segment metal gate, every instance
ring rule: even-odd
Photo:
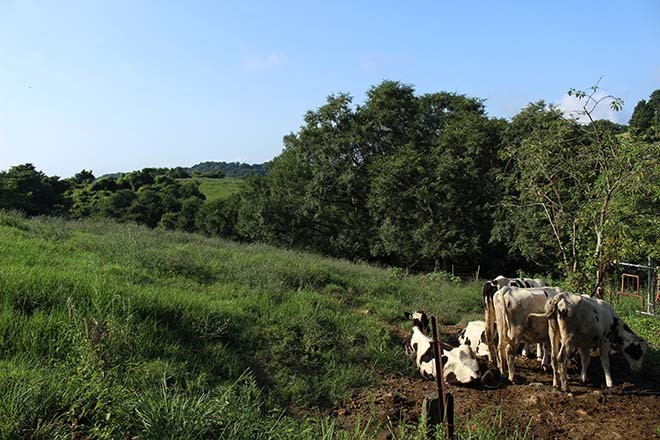
[[[621,262],[615,264],[625,269],[635,269],[642,272],[646,272],[646,287],[642,293],[641,284],[642,279],[639,274],[625,273],[621,274],[621,283],[618,291],[612,290],[609,291],[610,302],[618,302],[621,296],[636,298],[640,301],[640,308],[637,312],[646,315],[654,316],[656,303],[660,302],[660,266],[654,266],[649,256],[646,265]]]

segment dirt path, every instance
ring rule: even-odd
[[[569,369],[571,393],[564,393],[552,388],[551,374],[541,371],[538,361],[516,357],[517,373],[520,377],[515,384],[503,385],[497,389],[449,387],[455,398],[457,424],[478,418],[481,422],[505,426],[512,433],[517,426],[519,431],[544,439],[620,439],[660,439],[660,368],[647,362],[640,373],[631,373],[621,356],[612,355],[611,360],[614,388],[605,389],[604,376],[598,359],[593,359],[589,369],[589,383],[583,386],[578,379],[579,372],[577,363]],[[384,378],[384,385],[360,391],[333,411],[344,427],[350,427],[359,419],[376,418],[385,427],[388,422],[395,426],[401,423],[417,424],[424,396],[435,393],[435,384],[407,372],[400,375],[392,375]],[[448,334],[446,338],[451,343],[460,329],[459,325],[442,328]],[[483,370],[488,368],[488,363],[479,361]],[[504,422],[500,425],[499,416]]]

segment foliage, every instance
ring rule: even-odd
[[[29,215],[59,214],[67,209],[67,200],[62,196],[68,187],[68,182],[59,180],[57,176],[50,177],[39,171],[30,162],[22,165],[13,166],[7,171],[0,172],[0,209],[18,209]]]
[[[194,235],[97,220],[66,221],[58,218],[30,218],[0,211],[0,303],[0,394],[0,437],[80,437],[115,438],[127,435],[151,438],[166,435],[181,438],[229,437],[234,438],[268,438],[269,429],[294,439],[299,432],[318,433],[319,424],[297,420],[282,411],[287,406],[330,408],[354,388],[376,383],[380,372],[402,371],[415,375],[398,340],[386,324],[403,325],[401,311],[423,306],[449,324],[462,320],[465,310],[478,317],[481,303],[478,285],[460,286],[418,276],[393,277],[381,269],[256,245],[239,245]]]
[[[225,175],[224,171],[219,170],[216,170],[212,171],[205,172],[193,171],[192,173],[192,177],[199,178],[217,179],[221,179],[225,177]]]
[[[499,213],[499,223],[494,232],[495,238],[504,241],[512,237],[510,244],[512,249],[546,267],[555,261],[556,269],[563,270],[575,289],[587,293],[594,293],[596,284],[601,282],[592,276],[615,256],[611,238],[625,223],[626,216],[632,214],[628,202],[653,185],[650,177],[658,166],[658,147],[619,136],[602,124],[597,124],[591,118],[595,107],[603,98],[595,100],[594,95],[598,89],[596,85],[588,92],[570,91],[586,101],[582,113],[592,121],[584,125],[564,118],[560,110],[542,102],[531,104],[515,117],[507,131],[506,144],[501,157],[509,162],[500,177],[505,186],[507,195]],[[612,100],[613,108],[620,108],[621,102]]]
[[[324,106],[305,115],[305,124],[299,132],[285,137],[285,151],[272,162],[269,175],[257,185],[247,186],[243,195],[250,203],[239,222],[245,235],[278,244],[313,249],[330,255],[367,259],[375,258],[388,263],[421,269],[449,264],[453,260],[477,259],[486,247],[491,219],[487,203],[494,195],[494,181],[491,169],[497,162],[496,153],[501,123],[486,118],[483,105],[479,100],[445,92],[417,97],[412,86],[386,81],[371,89],[363,106],[354,107],[348,94],[331,95]]]
[[[219,172],[224,176],[230,178],[241,178],[253,175],[264,175],[267,173],[268,163],[256,164],[251,164],[235,162],[216,162],[208,161],[206,162],[202,162],[193,166],[188,170],[192,173],[203,173],[201,174]]]
[[[483,316],[480,283],[458,283],[447,274],[415,275],[254,244],[239,244],[185,233],[112,222],[104,219],[68,221],[57,218],[29,218],[17,212],[0,212],[0,360],[0,438],[348,438],[371,438],[384,427],[366,419],[348,433],[324,414],[356,389],[377,383],[383,372],[416,376],[392,327],[406,327],[401,311],[421,309],[438,316],[443,324],[453,324]],[[459,435],[471,438],[495,438],[499,435],[523,435],[524,429],[506,425],[491,426],[476,420],[463,423],[471,428]],[[653,350],[660,350],[659,334],[647,318],[621,308],[620,314],[637,333],[647,337]],[[389,427],[403,438],[420,438],[419,427]],[[291,408],[307,416],[293,417]]]
[[[660,238],[658,180],[660,176],[660,142],[652,142],[653,120],[649,118],[660,98],[660,90],[639,103],[630,128],[591,117],[597,106],[609,103],[616,111],[624,103],[611,95],[601,97],[598,84],[586,91],[569,90],[583,102],[581,124],[542,102],[530,104],[510,121],[488,117],[482,100],[446,91],[417,95],[412,86],[386,80],[368,90],[366,102],[357,106],[346,92],[329,96],[324,105],[305,114],[302,128],[284,137],[284,151],[270,163],[253,165],[208,161],[189,168],[150,168],[96,179],[92,171],[82,170],[70,179],[47,176],[28,163],[0,173],[0,208],[21,210],[29,215],[60,215],[70,218],[105,217],[119,221],[311,251],[326,255],[373,262],[417,272],[448,270],[452,265],[480,267],[484,275],[522,271],[569,277],[573,288],[586,293],[601,282],[594,275],[610,261],[622,259],[660,258],[657,242]]]
[[[660,88],[651,94],[648,101],[640,100],[636,105],[630,120],[630,131],[632,135],[646,142],[660,142],[660,127],[659,123],[660,103]]]
[[[240,198],[237,196],[232,196],[226,199],[218,199],[206,202],[200,207],[195,216],[195,229],[200,232],[209,236],[215,236],[227,238],[238,238],[236,230],[236,223],[238,216],[238,211],[240,204]]]

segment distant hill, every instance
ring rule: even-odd
[[[95,177],[98,179],[105,178],[112,178],[117,179],[123,175],[125,173],[119,172],[115,172],[117,173],[110,173]]]
[[[226,177],[233,177],[240,178],[251,175],[263,175],[267,174],[267,168],[268,162],[260,164],[251,164],[235,162],[218,162],[208,161],[206,162],[202,162],[189,168],[190,173],[197,171],[203,173],[215,171],[220,171],[224,172]]]
[[[257,164],[251,164],[235,162],[223,162],[205,161],[188,168],[183,168],[190,176],[193,172],[208,173],[206,172],[220,171],[224,172],[225,177],[234,178],[240,178],[252,175],[267,175],[267,170],[268,162]],[[97,178],[111,177],[116,179],[126,172],[117,172],[115,173],[110,173],[99,176]],[[165,170],[168,168],[163,168],[161,169]]]

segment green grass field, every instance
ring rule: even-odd
[[[454,286],[443,299],[445,284],[428,277],[404,277],[401,273],[257,245],[241,245],[184,233],[174,233],[101,221],[68,222],[60,219],[25,219],[15,214],[0,214],[0,296],[3,305],[0,322],[0,394],[6,397],[0,404],[0,437],[57,437],[71,434],[112,438],[124,432],[146,438],[160,438],[170,432],[173,438],[213,436],[235,430],[246,438],[254,438],[273,424],[294,424],[298,433],[305,422],[282,415],[288,406],[326,409],[352,389],[377,382],[378,372],[413,371],[385,323],[404,324],[399,315],[415,306],[439,313],[446,322],[458,322],[466,310],[477,317],[481,306],[478,289]]]
[[[258,245],[243,245],[194,235],[102,221],[71,222],[55,218],[26,219],[15,213],[0,214],[0,438],[248,438],[368,438],[372,432],[368,426],[359,432],[343,432],[327,416],[292,417],[289,407],[304,408],[322,414],[354,389],[378,383],[382,373],[395,372],[416,375],[392,331],[393,326],[405,327],[402,311],[421,308],[439,316],[444,323],[456,323],[483,316],[479,284],[454,284],[440,274],[411,276],[395,271]],[[659,335],[641,320],[630,322],[631,327],[651,338],[654,349],[660,349]]]
[[[201,177],[195,177],[190,179],[199,182],[199,189],[205,196],[208,201],[223,200],[227,199],[232,195],[238,193],[241,187],[243,179],[239,178],[227,178],[217,179]]]

